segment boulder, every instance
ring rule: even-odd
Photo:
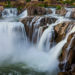
[[[62,9],[56,10],[56,14],[63,16],[65,16],[67,12],[67,10],[63,8]]]
[[[46,13],[46,9],[42,7],[34,6],[30,6],[27,8],[28,14],[29,16],[38,15],[45,15]]]

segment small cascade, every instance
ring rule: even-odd
[[[71,14],[72,10],[71,8],[64,8],[68,11],[67,12],[65,16],[65,17],[69,18]]]
[[[55,26],[60,23],[64,22],[65,20],[63,17],[60,17],[57,21],[49,26],[43,33],[40,39],[39,45],[38,46],[40,50],[43,50],[45,46],[44,47],[44,42],[45,44],[46,40],[50,41],[47,39],[50,39],[51,41],[52,37],[53,34],[52,34],[54,30],[53,31],[54,26]],[[50,45],[48,44],[45,45],[48,46]],[[66,21],[67,21],[68,20],[66,20]],[[49,47],[47,47],[47,48],[48,48]]]
[[[19,16],[19,18],[23,18],[27,17],[27,10],[24,10]]]
[[[41,36],[42,36],[43,31],[43,27],[40,27],[38,31],[38,36],[37,43],[39,41]]]
[[[54,8],[50,8],[52,11],[52,15],[55,15],[56,9]]]
[[[2,13],[2,17],[6,18],[7,17],[16,17],[18,12],[16,8],[5,8]]]

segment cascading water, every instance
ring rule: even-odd
[[[52,35],[54,35],[54,26],[65,21],[66,21],[68,20],[62,17],[59,17],[55,16],[58,20],[54,23],[50,25],[48,25],[48,27],[43,33],[39,34],[41,38],[37,37],[39,38],[38,42],[39,43],[35,45],[37,46],[31,44],[27,39],[24,28],[24,25],[20,22],[15,21],[14,23],[14,21],[8,22],[10,21],[5,22],[4,19],[1,23],[0,21],[0,74],[3,75],[1,74],[15,75],[13,74],[22,75],[56,75],[57,73],[59,61],[58,63],[58,57],[62,48],[67,41],[67,39],[69,35],[70,34],[75,31],[75,27],[73,28],[71,32],[67,34],[65,39],[60,42],[56,45],[55,44],[52,48],[48,47],[50,46],[50,40],[52,39]],[[11,16],[10,10],[6,9],[8,10],[4,10],[10,14],[8,15],[6,14],[5,16],[3,13],[3,17],[9,17],[14,16],[14,14],[16,15],[14,11],[12,11],[12,15]],[[23,18],[27,16],[27,11],[23,12],[25,13],[20,14],[20,17],[18,18]],[[35,25],[35,26],[39,24],[40,20],[42,17],[38,19],[34,25]],[[35,19],[34,18],[30,25],[31,26]],[[9,73],[7,73],[3,70],[7,70],[5,69],[9,70],[7,72]],[[44,52],[47,50],[49,52]],[[41,28],[40,30],[42,31]],[[53,15],[54,17],[54,14]],[[26,16],[23,16],[24,15]]]
[[[5,17],[3,18],[8,17],[16,17],[18,12],[16,8],[8,8],[4,9],[2,13],[2,17]]]
[[[65,16],[65,17],[69,18],[71,14],[72,10],[71,8],[64,8],[68,11],[67,12]]]
[[[24,10],[19,16],[19,18],[23,18],[27,17],[27,10]]]

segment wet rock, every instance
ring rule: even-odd
[[[28,12],[29,17],[30,16],[37,15],[45,15],[46,13],[46,9],[42,7],[34,6],[29,6],[27,10]]]
[[[54,23],[57,19],[55,18],[47,17],[43,17],[40,21],[40,26],[47,25],[45,24],[50,24]]]
[[[4,7],[2,6],[0,6],[0,18],[2,16],[2,12],[4,9]]]
[[[72,73],[70,72],[61,72],[57,75],[72,75]]]
[[[62,9],[56,10],[56,14],[63,16],[65,16],[67,12],[67,10],[63,8]]]
[[[31,41],[32,38],[33,26],[32,28],[30,27],[29,27],[31,20],[32,22],[33,17],[34,16],[30,17],[26,17],[26,18],[21,20],[21,21],[24,25],[26,33],[26,34],[29,38]]]
[[[61,71],[65,70],[63,71],[67,72],[75,72],[75,33],[71,33],[73,34],[69,35],[67,42],[62,49],[62,52],[59,58],[60,62],[59,66],[60,66]],[[65,61],[66,61],[66,62],[65,63]],[[62,63],[61,64],[61,62],[62,62]],[[73,74],[72,73],[72,75],[73,75]],[[74,74],[75,74],[75,73],[74,73]]]
[[[30,16],[28,17],[27,17],[22,20],[19,20],[24,24],[26,32],[26,33],[30,41],[34,41],[32,42],[36,43],[38,34],[38,31],[40,27],[43,27],[43,31],[47,28],[47,24],[50,24],[55,22],[56,20],[56,19],[51,17],[47,17],[41,16],[42,17],[38,16]]]
[[[0,10],[0,18],[2,16],[2,12]]]
[[[74,71],[75,69],[75,67],[71,65],[74,65],[75,63],[75,45],[74,47],[75,43],[75,33],[73,33],[70,35],[69,36],[67,40],[67,43],[63,46],[62,51],[59,57],[60,64],[59,65],[60,70],[66,72]],[[68,32],[70,32],[75,25],[75,22],[73,21],[70,21],[66,22],[56,25],[55,28],[54,27],[56,34],[55,32],[56,36],[55,39],[56,43],[60,42],[61,40],[65,38]],[[60,74],[58,75],[68,75],[70,74],[62,73]]]
[[[75,19],[75,11],[73,11],[70,16],[72,19]]]
[[[51,9],[50,8],[46,10],[46,13],[49,14],[53,13]]]
[[[57,44],[59,42],[64,38],[67,33],[71,31],[71,30],[75,24],[75,22],[73,21],[69,21],[62,23],[55,26],[54,28],[56,36],[55,42],[56,40]]]

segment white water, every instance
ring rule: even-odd
[[[71,14],[72,10],[72,8],[65,8],[67,11],[66,15],[64,16],[68,18],[69,18]]]
[[[54,26],[55,26],[66,21],[68,20],[66,18],[66,20],[62,17],[59,17],[57,21],[49,26],[43,33],[38,46],[40,50],[43,50],[45,41],[51,39],[52,39],[52,34],[53,36],[52,32],[55,30],[53,30]],[[48,43],[47,46],[50,46],[48,44],[50,43]]]
[[[7,17],[16,17],[18,12],[16,8],[5,8],[2,13],[2,17],[6,18]]]
[[[54,23],[49,26],[43,33],[41,36],[40,40],[39,42],[38,40],[39,44],[35,46],[36,45],[31,45],[26,38],[27,38],[24,31],[24,27],[22,23],[18,22],[0,22],[0,63],[1,63],[0,65],[2,65],[4,61],[8,61],[6,63],[10,64],[17,63],[22,63],[27,65],[28,66],[23,66],[23,68],[27,67],[32,68],[36,71],[40,71],[42,72],[49,71],[51,73],[55,71],[57,71],[59,62],[58,61],[58,57],[60,53],[62,48],[67,41],[68,36],[75,31],[75,26],[72,30],[71,33],[69,33],[67,34],[65,39],[60,42],[59,43],[49,50],[49,41],[50,40],[52,39],[52,35],[54,34],[52,34],[54,26],[65,21],[66,21],[68,20],[62,17],[60,17],[54,16],[56,17],[57,17],[58,20]],[[23,18],[23,14],[25,18],[27,16],[27,12],[24,12],[24,15],[23,13],[19,16],[22,18]],[[39,18],[34,25],[38,25],[40,22],[41,18]],[[50,51],[46,52],[42,51],[45,49],[47,49],[48,50]],[[46,48],[44,46],[44,44],[47,40],[46,47]],[[31,21],[33,22],[35,20]],[[55,15],[51,15],[53,16]],[[32,22],[31,24],[32,26]],[[11,15],[10,16],[11,18]]]
[[[27,10],[24,10],[19,16],[19,18],[23,18],[27,17],[28,13],[27,15]]]

